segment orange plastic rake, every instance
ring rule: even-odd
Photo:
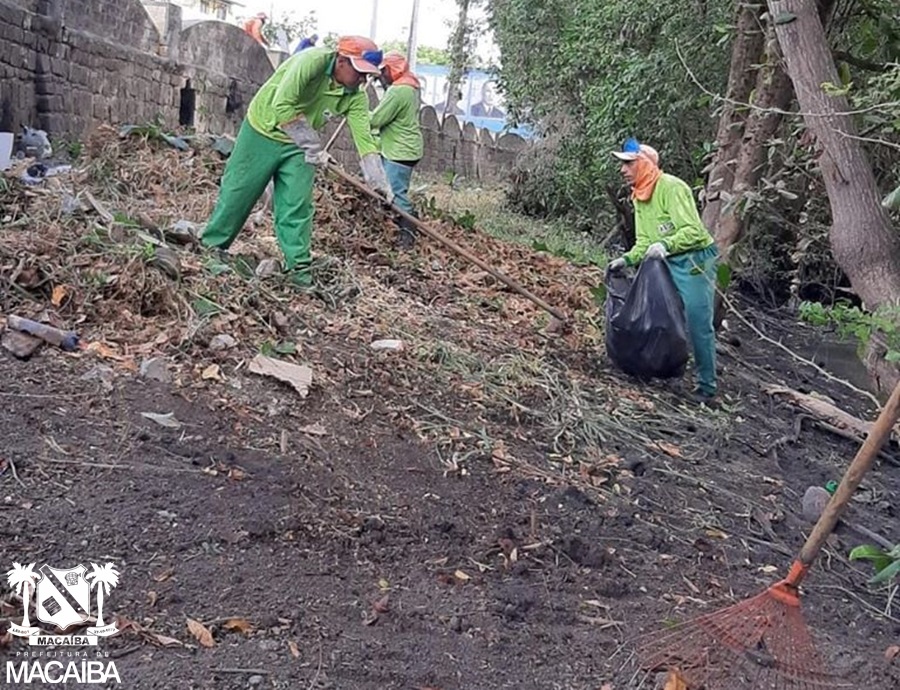
[[[679,686],[679,690],[814,690],[854,687],[859,683],[845,683],[827,672],[802,615],[799,587],[864,476],[872,466],[881,448],[889,437],[900,413],[900,384],[893,392],[846,472],[840,484],[791,567],[787,577],[753,598],[642,638],[638,643],[637,656],[643,675],[669,671],[670,680],[665,687]]]

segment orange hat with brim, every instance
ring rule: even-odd
[[[369,39],[358,36],[346,36],[340,38],[337,45],[337,51],[339,55],[349,58],[353,67],[357,72],[365,74],[380,74],[380,66],[383,60],[383,53],[374,42]]]

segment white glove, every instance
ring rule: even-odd
[[[323,167],[330,163],[334,162],[333,158],[326,150],[320,150],[317,152],[314,150],[307,150],[305,153],[305,160],[309,163],[318,166]]]
[[[363,156],[360,161],[363,174],[367,186],[385,196],[389,204],[393,202],[394,195],[387,179],[382,160],[380,155],[376,153],[371,153]]]
[[[306,163],[317,164],[319,156],[323,151],[320,139],[318,135],[302,115],[294,120],[281,125],[281,129],[291,138],[298,147],[304,151]]]
[[[608,267],[610,271],[618,271],[622,269],[627,265],[625,259],[621,257],[616,259],[609,263]]]
[[[647,258],[658,258],[662,259],[666,257],[668,253],[663,243],[658,242],[650,245],[647,250],[645,256]]]

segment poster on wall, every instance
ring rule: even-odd
[[[446,110],[462,122],[471,122],[477,126],[496,132],[511,132],[530,137],[530,131],[507,121],[507,114],[502,93],[500,93],[494,75],[480,70],[471,70],[464,75],[457,91],[448,103],[447,98],[449,67],[440,65],[431,65],[419,64],[416,68],[416,74],[421,84],[421,98],[422,106],[433,106],[439,118]]]

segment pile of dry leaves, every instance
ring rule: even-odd
[[[35,318],[78,333],[88,352],[134,371],[149,357],[165,358],[185,381],[213,378],[261,353],[312,366],[318,386],[363,370],[397,395],[416,399],[424,387],[455,396],[477,412],[494,409],[516,424],[529,419],[547,430],[554,453],[580,453],[618,436],[651,444],[654,426],[668,425],[655,402],[617,378],[597,371],[603,353],[599,306],[591,293],[603,280],[600,268],[581,266],[442,221],[431,222],[434,228],[531,290],[570,317],[565,328],[549,327],[550,316],[472,264],[424,237],[413,252],[399,253],[392,248],[395,226],[386,212],[339,180],[319,175],[313,243],[316,293],[300,294],[275,273],[263,269],[279,257],[270,211],[261,203],[230,252],[227,265],[195,241],[214,205],[225,158],[211,136],[173,142],[148,127],[122,132],[106,126],[96,131],[71,170],[28,185],[21,181],[22,165],[1,177],[0,312]],[[372,349],[370,344],[383,338],[402,341],[401,352]]]

